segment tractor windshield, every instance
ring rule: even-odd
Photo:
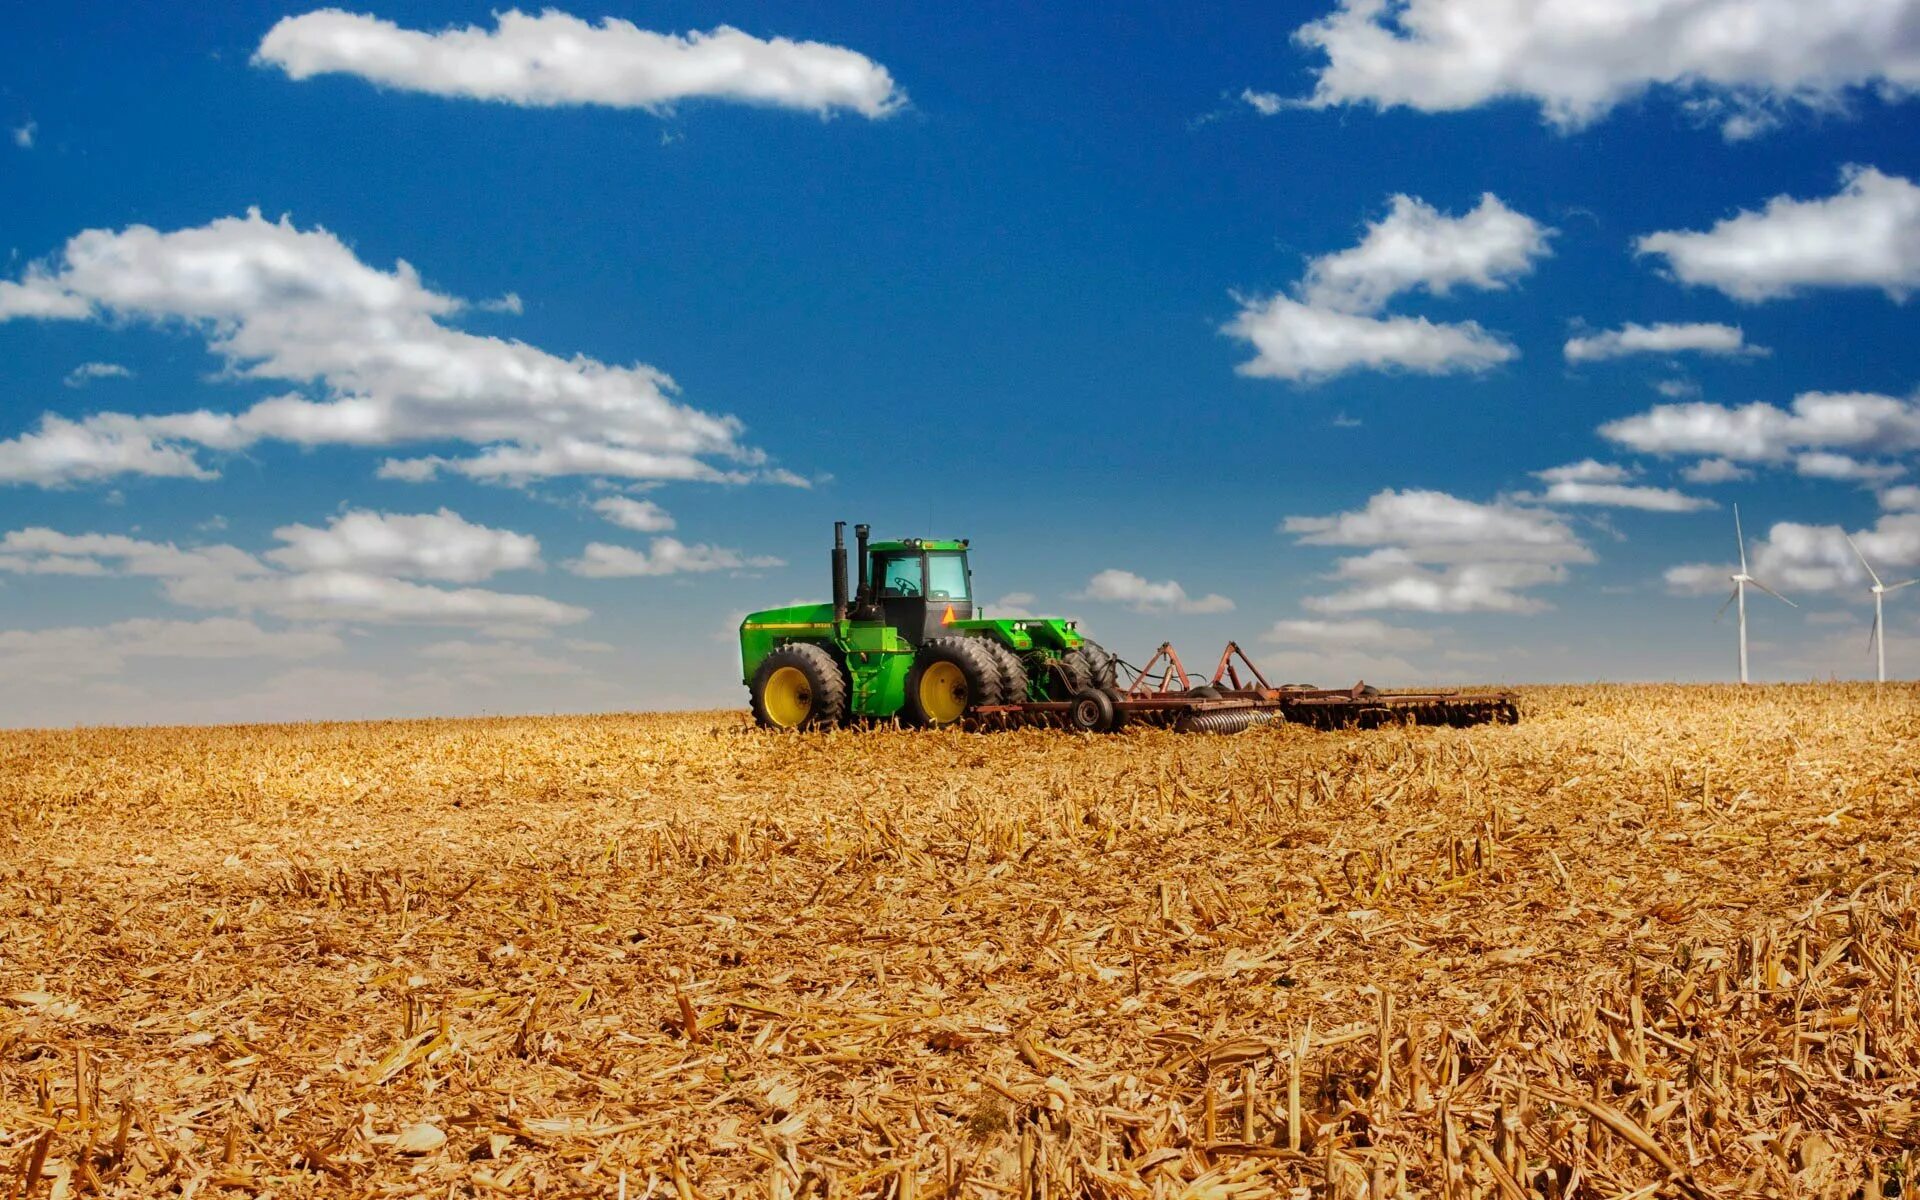
[[[921,556],[917,553],[891,555],[880,560],[877,575],[883,595],[894,597],[915,597],[921,595]]]
[[[929,553],[927,559],[928,598],[940,600],[969,600],[968,576],[965,555],[960,553]]]

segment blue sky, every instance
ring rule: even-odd
[[[825,595],[830,521],[869,520],[884,535],[970,536],[981,595],[1004,608],[1073,615],[1135,662],[1166,637],[1200,660],[1235,636],[1281,677],[1333,684],[1727,677],[1734,630],[1716,623],[1739,502],[1759,576],[1801,604],[1752,603],[1757,678],[1859,677],[1870,669],[1866,581],[1839,534],[1849,530],[1890,580],[1920,574],[1914,289],[1920,286],[1920,2],[1880,0],[1881,27],[1769,33],[1771,0],[1663,0],[1601,45],[1544,0],[1537,44],[1449,45],[1432,20],[1491,9],[1490,0],[1421,0],[1377,14],[1316,3],[1134,6],[1040,14],[1029,6],[613,5],[509,22],[476,5],[386,3],[357,17],[285,5],[228,5],[191,24],[148,9],[16,11],[0,55],[0,665],[5,725],[740,704],[732,625],[743,610]],[[1920,671],[1920,596],[1889,598],[1891,669]],[[1688,36],[1751,17],[1765,53]]]

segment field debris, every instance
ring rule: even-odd
[[[1092,739],[1054,731],[759,734],[737,713],[0,733],[0,1196],[259,1194],[942,1200],[1256,1200],[1261,1197],[1889,1197],[1910,1186],[1920,1147],[1920,689],[1903,686],[1523,688],[1521,725],[1328,733],[1285,725],[1214,739],[1143,729]]]

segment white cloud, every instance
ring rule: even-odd
[[[1898,464],[1865,462],[1847,455],[1826,451],[1809,451],[1797,455],[1794,460],[1795,472],[1803,477],[1843,481],[1872,483],[1885,482],[1904,474],[1904,468]]]
[[[1345,620],[1294,619],[1277,621],[1261,638],[1264,643],[1329,648],[1400,650],[1418,649],[1432,645],[1433,636],[1425,631],[1396,626],[1374,618],[1358,618]]]
[[[1539,498],[1542,502],[1550,504],[1628,508],[1659,512],[1692,512],[1716,507],[1713,501],[1685,494],[1674,489],[1641,485],[1591,483],[1565,481],[1553,483]]]
[[[1649,326],[1629,323],[1619,329],[1569,338],[1564,347],[1565,358],[1570,362],[1595,362],[1641,353],[1669,354],[1689,351],[1720,355],[1760,356],[1770,353],[1765,348],[1746,344],[1740,327],[1717,323],[1671,324],[1661,323]]]
[[[1622,483],[1632,477],[1632,472],[1622,465],[1602,463],[1591,457],[1578,462],[1534,472],[1535,477],[1549,483]]]
[[[1248,301],[1223,331],[1253,344],[1256,356],[1236,368],[1241,375],[1298,381],[1317,380],[1358,369],[1381,370],[1399,368],[1423,374],[1478,373],[1516,358],[1519,352],[1510,343],[1473,322],[1440,325],[1421,317],[1375,317],[1317,308],[1277,294],[1261,301]]]
[[[1558,514],[1503,502],[1485,504],[1462,499],[1440,491],[1386,489],[1372,496],[1364,508],[1327,517],[1288,516],[1283,522],[1281,531],[1297,535],[1302,544],[1367,547],[1400,546],[1420,562],[1472,562],[1489,556],[1543,562],[1591,562],[1590,554]]]
[[[1284,109],[1287,102],[1277,94],[1246,88],[1241,93],[1239,98],[1262,116],[1275,116]]]
[[[1731,565],[1693,563],[1679,565],[1668,569],[1663,573],[1663,577],[1670,590],[1680,595],[1705,595],[1728,590],[1735,567]]]
[[[1492,193],[1484,193],[1476,207],[1460,217],[1449,217],[1416,197],[1400,194],[1391,197],[1389,214],[1370,226],[1355,247],[1316,259],[1308,266],[1302,296],[1313,305],[1351,312],[1377,312],[1396,295],[1421,289],[1445,297],[1457,286],[1500,291],[1532,270],[1537,260],[1550,254],[1548,243],[1554,231],[1509,208]]]
[[[151,542],[122,535],[94,533],[71,535],[43,527],[31,527],[0,534],[0,571],[30,574],[112,574],[168,580],[195,577],[233,579],[268,574],[271,569],[253,556],[229,545],[181,548],[172,543]]]
[[[160,579],[166,598],[185,607],[246,613],[263,612],[285,619],[488,626],[498,624],[557,625],[575,623],[591,615],[585,609],[537,596],[501,593],[471,588],[449,589],[348,569],[283,571],[235,547],[224,545],[185,548],[118,535],[90,534],[70,535],[37,526],[0,535],[0,572],[25,574],[118,575]]]
[[[1784,195],[1773,197],[1761,211],[1745,211],[1723,220],[1706,232],[1662,231],[1637,239],[1638,254],[1663,256],[1672,275],[1682,283],[1714,287],[1732,298],[1752,302],[1782,297],[1813,287],[1862,287],[1879,289],[1902,302],[1920,283],[1920,188],[1907,179],[1886,175],[1873,168],[1854,165],[1843,169],[1841,191],[1830,198],[1801,201]],[[1916,44],[1920,47],[1920,9],[1913,16]]]
[[[1531,499],[1550,504],[1635,508],[1649,511],[1684,512],[1715,507],[1712,501],[1682,494],[1678,490],[1627,483],[1634,473],[1617,464],[1604,464],[1590,458],[1580,462],[1535,472],[1535,476],[1550,485],[1543,495]]]
[[[592,507],[611,524],[637,532],[648,533],[666,532],[675,528],[675,519],[659,505],[649,500],[638,500],[624,496],[609,496],[595,502]]]
[[[1330,613],[1391,609],[1432,612],[1536,612],[1548,606],[1523,591],[1566,578],[1565,564],[1592,562],[1591,552],[1558,514],[1505,501],[1483,504],[1435,491],[1387,489],[1372,496],[1364,508],[1327,517],[1287,517],[1280,528],[1305,544],[1374,548],[1368,554],[1340,559],[1332,577],[1349,585],[1344,591],[1303,601],[1308,609]]]
[[[1126,570],[1106,569],[1095,574],[1077,598],[1093,601],[1122,604],[1140,613],[1177,613],[1191,615],[1219,613],[1233,610],[1234,603],[1225,596],[1211,593],[1198,598],[1190,597],[1182,585],[1172,580],[1154,582]]]
[[[78,423],[47,413],[35,430],[0,442],[0,483],[28,484],[51,488],[104,480],[130,474],[151,477],[208,480],[217,474],[200,463],[190,450],[140,431],[141,418],[104,419],[98,416]]]
[[[444,507],[434,514],[400,515],[361,510],[347,511],[332,519],[324,530],[297,524],[275,529],[274,536],[288,545],[269,552],[266,558],[297,571],[343,571],[459,582],[477,582],[503,571],[540,568],[542,564],[538,539],[531,536],[471,523]]]
[[[1920,511],[1920,486],[1905,485],[1886,489],[1880,492],[1878,498],[1882,508],[1889,511],[1904,510]]]
[[[1653,385],[1656,391],[1663,396],[1675,400],[1699,395],[1702,389],[1698,383],[1687,379],[1675,378],[1658,381]]]
[[[330,8],[281,19],[263,38],[254,62],[279,67],[296,81],[327,73],[346,73],[397,89],[531,106],[598,105],[659,111],[685,99],[714,98],[829,113],[843,108],[873,118],[885,116],[907,102],[885,68],[853,50],[822,43],[758,38],[728,26],[682,35],[655,33],[613,17],[594,24],[552,9],[535,16],[512,10],[497,14],[494,30],[470,26],[427,32],[405,29],[392,22]]]
[[[1704,401],[1661,406],[1599,426],[1600,435],[1641,452],[1663,455],[1702,455],[1743,463],[1784,463],[1807,451],[1825,451],[1837,454],[1887,456],[1920,451],[1920,403],[1877,394],[1808,392],[1795,397],[1789,410],[1761,402],[1733,408]]]
[[[14,144],[21,149],[30,149],[34,146],[37,129],[37,123],[30,119],[19,126],[12,128],[11,134]]]
[[[1423,564],[1403,549],[1389,547],[1339,561],[1333,577],[1350,585],[1342,593],[1309,597],[1302,603],[1311,610],[1328,613],[1394,610],[1439,613],[1496,612],[1527,614],[1547,610],[1548,603],[1523,594],[1527,589],[1564,581],[1567,572],[1561,565],[1522,560],[1454,563],[1436,569]]]
[[[1870,582],[1841,526],[1779,522],[1751,545],[1749,564],[1753,575],[1776,589],[1791,594],[1864,590]],[[1898,582],[1893,573],[1905,575],[1920,565],[1920,513],[1883,513],[1873,526],[1851,532],[1853,540],[1888,582]],[[1729,591],[1733,566],[1693,563],[1670,568],[1665,577],[1671,589],[1690,595]]]
[[[1412,196],[1394,195],[1387,215],[1370,225],[1357,246],[1310,261],[1295,296],[1242,297],[1240,311],[1222,331],[1252,344],[1256,356],[1237,368],[1242,375],[1299,381],[1321,379],[1357,369],[1402,369],[1429,374],[1484,371],[1518,356],[1511,343],[1471,321],[1445,325],[1420,317],[1378,315],[1393,297],[1419,289],[1443,297],[1457,287],[1503,290],[1547,253],[1551,231],[1485,193],[1474,210],[1452,218]]]
[[[1786,586],[1812,591],[1865,587],[1870,582],[1839,526],[1816,526],[1779,522],[1754,549],[1754,572],[1770,582],[1777,578]],[[1920,513],[1883,513],[1873,526],[1852,532],[1853,541],[1888,582],[1897,582],[1887,572],[1900,571],[1903,579],[1920,565]]]
[[[565,566],[570,573],[589,578],[616,578],[664,576],[683,573],[706,573],[725,570],[758,569],[785,566],[784,560],[763,556],[746,556],[735,550],[704,544],[689,545],[671,537],[654,538],[646,550],[595,542],[587,544],[580,558],[568,561]]]
[[[102,626],[73,626],[26,630],[0,630],[0,674],[10,679],[62,682],[78,677],[102,677],[120,674],[129,658],[163,658],[193,660],[241,658],[306,659],[340,653],[345,647],[332,630],[265,631],[250,621],[218,616],[197,622],[140,618]]]
[[[92,309],[84,298],[62,291],[41,273],[29,271],[24,282],[0,280],[0,320],[21,318],[78,319],[88,316]]]
[[[1012,592],[1004,595],[987,607],[986,613],[997,619],[1036,619],[1040,615],[1033,610],[1038,598],[1031,592]]]
[[[87,362],[76,367],[64,377],[63,383],[69,388],[80,388],[95,380],[113,378],[132,378],[134,373],[123,365],[103,362]]]
[[[441,469],[448,464],[448,460],[438,456],[424,456],[411,459],[384,459],[376,470],[376,477],[385,480],[413,483],[426,483],[436,479]]]
[[[556,474],[593,474],[642,478],[745,480],[752,474],[713,466],[715,457],[757,467],[765,457],[739,443],[740,422],[678,404],[672,379],[644,363],[621,367],[578,355],[565,359],[523,342],[469,334],[445,324],[463,308],[461,300],[429,290],[405,261],[387,272],[367,265],[325,229],[304,230],[251,213],[168,234],[140,225],[122,231],[90,230],[71,239],[54,264],[31,267],[18,283],[0,282],[0,316],[148,321],[198,329],[235,378],[291,382],[318,391],[274,396],[235,414],[204,411],[158,416],[99,414],[78,422],[48,415],[37,431],[0,443],[0,480],[46,484],[135,473],[204,478],[213,473],[194,457],[194,447],[234,451],[269,439],[311,445],[389,446],[414,442],[461,442],[481,448],[474,458],[433,464],[481,479],[517,479]],[[395,464],[382,474],[405,478],[418,468]]]
[[[575,623],[590,615],[588,610],[535,595],[503,593],[473,588],[442,588],[401,579],[341,570],[327,570],[235,580],[190,576],[168,582],[165,592],[172,601],[192,607],[266,612],[289,619],[367,622],[375,623],[490,626],[500,624],[561,625]]]
[[[1700,115],[1719,120],[1725,137],[1734,141],[1771,127],[1790,106],[1837,109],[1852,92],[1869,90],[1897,99],[1920,87],[1920,13],[1912,0],[1854,0],[1814,5],[1801,0],[1358,0],[1341,0],[1334,12],[1297,30],[1295,39],[1326,54],[1308,105],[1322,107],[1359,103],[1432,112],[1460,111],[1505,98],[1537,102],[1547,120],[1563,129],[1579,128],[1654,87],[1674,90]]]
[[[1753,472],[1724,458],[1709,458],[1692,464],[1681,472],[1683,480],[1697,484],[1713,484],[1740,481],[1752,478]]]

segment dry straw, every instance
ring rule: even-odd
[[[1920,956],[1920,692],[1838,685],[1764,689],[1556,688],[1526,692],[1522,726],[1326,734],[1281,727],[1224,738],[1141,731],[1099,739],[1049,732],[761,736],[732,714],[0,734],[0,1196],[379,1195],[942,1200],[1238,1200],[1262,1197],[1890,1196],[1907,1185],[1920,1137],[1916,956]]]

